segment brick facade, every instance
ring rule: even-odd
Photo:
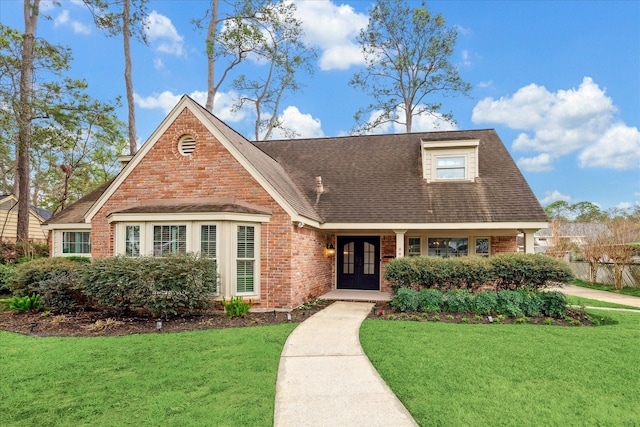
[[[232,197],[273,211],[270,221],[261,225],[261,247],[259,251],[261,264],[261,277],[260,296],[254,308],[293,308],[330,290],[332,281],[331,259],[325,257],[323,249],[327,239],[326,235],[298,229],[285,211],[189,110],[185,109],[160,137],[155,144],[101,208],[92,220],[92,257],[114,256],[114,224],[109,224],[107,216],[110,212],[137,205],[146,200],[168,200],[177,201],[184,199]],[[178,141],[185,134],[193,135],[197,144],[192,156],[184,156],[178,152]]]

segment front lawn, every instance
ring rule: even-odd
[[[365,320],[360,331],[360,338],[365,351],[378,371],[421,426],[530,426],[639,425],[640,418],[640,313],[606,312],[607,316],[619,321],[618,325],[595,327],[573,327],[489,324],[477,325],[424,322]]]
[[[174,333],[85,338],[31,337],[0,331],[0,424],[10,426],[73,426],[84,425],[107,426],[144,425],[187,426],[269,426],[273,421],[275,386],[280,355],[285,341],[296,324]]]
[[[612,292],[631,296],[640,297],[640,288],[625,287],[621,290],[617,290],[612,286],[599,283],[592,283],[579,279],[577,279],[570,283],[571,284],[577,286],[593,289],[604,291]]]

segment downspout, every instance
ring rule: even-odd
[[[18,202],[16,202],[7,212],[3,226],[1,231],[0,232],[0,241],[4,236],[4,231],[5,231],[9,216],[10,212],[18,205]]]

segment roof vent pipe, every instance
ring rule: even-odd
[[[321,194],[325,193],[324,192],[324,190],[321,176],[318,176],[315,178],[316,182],[316,193],[317,195],[316,204],[318,204]]]

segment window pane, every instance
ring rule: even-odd
[[[487,238],[476,238],[476,246],[475,253],[478,255],[489,255],[489,239]]]
[[[72,231],[70,232],[62,232],[62,249],[63,253],[68,254],[91,254],[90,236],[90,232],[76,232]]]
[[[343,274],[354,274],[354,242],[350,242],[343,246]]]
[[[215,225],[202,225],[201,228],[201,249],[200,247],[201,254],[205,255],[210,258],[216,259],[216,246],[217,230]]]
[[[428,238],[428,256],[440,256],[444,257],[457,256],[464,256],[468,255],[468,238]]]
[[[370,275],[375,273],[375,245],[370,243],[366,242],[364,244],[364,259],[363,274]]]
[[[237,233],[237,258],[254,258],[254,231],[255,227],[251,226],[238,226]]]
[[[421,239],[419,238],[413,237],[409,237],[408,240],[408,256],[420,256],[421,254]]]
[[[140,228],[139,224],[134,226],[125,226],[125,256],[140,256]]]
[[[458,168],[460,167],[464,168],[465,164],[464,157],[441,157],[437,159],[437,168]]]
[[[153,232],[154,236],[154,256],[161,256],[174,253],[186,253],[186,225],[161,225],[163,226],[156,225]]]
[[[237,260],[237,293],[248,292],[254,292],[254,260]]]
[[[465,179],[465,157],[440,157],[436,159],[436,179]]]

